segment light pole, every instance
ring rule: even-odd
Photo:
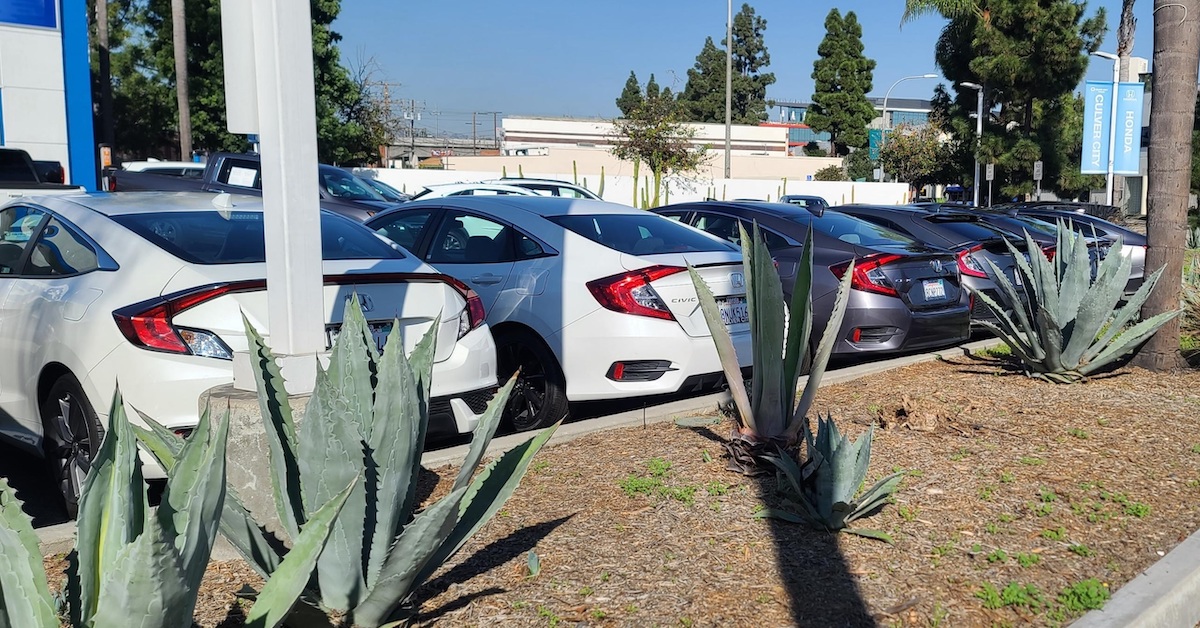
[[[900,83],[907,80],[926,79],[934,79],[939,75],[932,73],[904,77],[894,82],[889,88],[885,94],[882,107],[882,116],[883,128],[881,133],[880,148],[886,141],[886,132],[890,127],[887,117],[887,104],[891,91]],[[880,166],[881,182],[885,181],[886,179],[881,159]]]
[[[977,144],[975,152],[973,192],[973,204],[976,208],[980,206],[980,165],[978,156],[979,146],[982,140],[984,105],[984,87],[980,84],[969,82],[960,82],[959,86],[976,90],[977,92],[976,132]]]
[[[724,166],[724,177],[727,179],[731,178],[731,125],[732,117],[731,113],[732,97],[732,21],[733,17],[732,8],[732,0],[727,1],[727,26],[726,41],[727,53],[725,97],[725,143]]]
[[[1110,121],[1108,145],[1108,153],[1106,179],[1106,204],[1112,207],[1114,194],[1114,181],[1115,137],[1117,126],[1117,113],[1116,100],[1120,79],[1120,64],[1118,55],[1099,51],[1094,51],[1092,55],[1111,60],[1113,64],[1113,78],[1109,101],[1110,111]]]

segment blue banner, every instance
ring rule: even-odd
[[[58,28],[57,0],[0,0],[0,23],[51,28]]]
[[[1139,82],[1124,82],[1118,84],[1117,99],[1117,121],[1113,139],[1116,143],[1114,157],[1114,173],[1122,175],[1139,175],[1144,89],[1144,85]]]
[[[1111,129],[1112,83],[1100,81],[1087,81],[1085,85],[1081,173],[1086,174],[1107,174]]]

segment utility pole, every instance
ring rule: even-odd
[[[95,6],[97,33],[97,52],[99,69],[100,97],[101,141],[111,147],[114,143],[114,128],[112,116],[112,87],[110,63],[107,0],[96,0]]]
[[[499,150],[500,146],[498,134],[498,112],[492,112],[493,116],[493,134],[495,149]]]
[[[472,139],[473,155],[478,155],[477,136],[477,125],[476,112],[472,112]]]
[[[410,122],[409,134],[410,136],[410,155],[411,165],[414,169],[418,167],[418,162],[415,143],[416,136],[415,131],[415,122],[421,119],[421,109],[423,109],[423,105],[419,108],[416,100],[410,99],[408,104],[408,108],[404,113],[404,118]]]

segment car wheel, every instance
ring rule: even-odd
[[[178,243],[180,235],[180,230],[178,225],[175,221],[169,220],[155,220],[149,224],[150,230],[157,236],[170,243]]]
[[[39,405],[45,436],[43,444],[53,476],[59,487],[67,515],[72,519],[76,518],[84,481],[104,436],[104,429],[80,385],[74,377],[66,375],[56,380],[49,392]]]
[[[443,250],[465,250],[466,248],[468,237],[466,232],[460,229],[451,229],[446,234],[443,244]]]
[[[568,411],[568,404],[565,393],[565,379],[555,357],[538,337],[528,332],[515,330],[500,333],[496,336],[498,368],[501,381],[505,381],[520,369],[520,375],[506,405],[504,418],[517,432],[546,427],[564,417]]]

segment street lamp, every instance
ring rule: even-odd
[[[1117,115],[1116,98],[1119,87],[1120,77],[1120,65],[1118,55],[1099,51],[1095,51],[1090,54],[1113,61],[1113,70],[1112,89],[1110,95],[1110,119],[1106,181],[1106,205],[1113,206],[1114,186],[1115,135],[1117,128]]]
[[[727,25],[726,42],[727,52],[725,98],[725,143],[724,166],[724,177],[727,179],[731,178],[731,124],[732,118],[731,114],[732,96],[732,22],[733,17],[732,8],[732,0],[727,0]]]
[[[890,127],[887,117],[887,104],[891,91],[900,83],[907,80],[924,79],[933,79],[939,76],[933,73],[922,74],[904,77],[894,82],[885,93],[885,97],[883,101],[882,112],[883,127],[881,137],[881,149],[886,140],[886,132]],[[881,159],[880,166],[881,182],[887,179],[884,175],[884,170]]]
[[[974,175],[973,194],[973,204],[976,208],[980,206],[980,165],[978,156],[979,146],[982,140],[983,124],[984,100],[984,87],[980,84],[969,82],[959,82],[959,86],[977,91],[976,134],[977,140],[977,144],[975,152]]]

